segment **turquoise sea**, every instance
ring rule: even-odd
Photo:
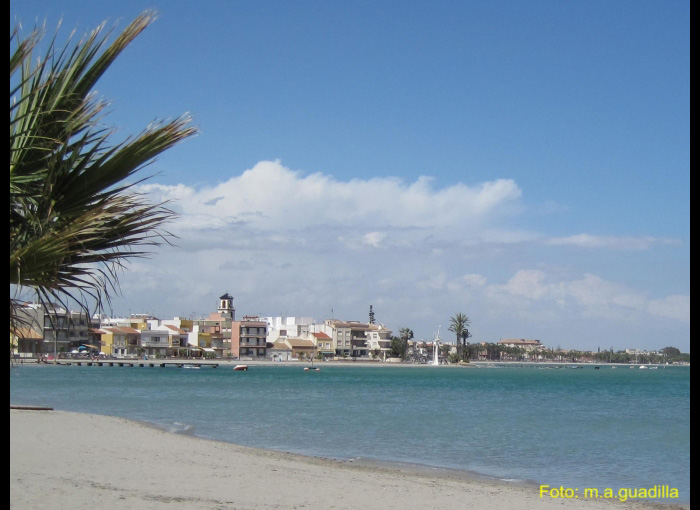
[[[663,484],[679,490],[681,503],[690,503],[690,367],[671,367],[648,370],[587,366],[577,369],[538,366],[469,368],[420,366],[402,367],[341,366],[321,364],[321,373],[304,372],[301,366],[253,366],[246,372],[207,367],[197,370],[175,368],[19,365],[10,369],[10,404],[51,406],[55,409],[118,416],[152,423],[172,431],[256,447],[341,459],[375,459],[470,471],[505,480],[518,480],[572,488],[647,488]],[[64,439],[80,444],[79,429]]]

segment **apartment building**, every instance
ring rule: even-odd
[[[55,304],[44,305],[37,303],[27,303],[19,309],[19,314],[23,323],[14,334],[16,338],[18,354],[45,355],[56,355],[73,351],[78,349],[82,346],[98,352],[100,348],[99,341],[100,336],[97,331],[99,320],[91,317],[84,311],[72,311]]]
[[[325,333],[332,338],[336,356],[345,357],[368,357],[373,353],[385,356],[390,350],[390,345],[391,331],[381,325],[370,324],[351,321],[342,321],[334,319],[325,320],[326,329]]]
[[[267,348],[267,321],[257,316],[246,316],[240,321],[231,321],[231,355],[236,358],[243,359],[265,359]]]

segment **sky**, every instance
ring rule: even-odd
[[[121,294],[112,301],[112,314],[149,313],[161,318],[205,316],[215,311],[220,294],[233,294],[237,315],[298,316],[367,321],[371,304],[377,321],[391,329],[412,328],[416,339],[450,338],[450,317],[462,312],[470,318],[472,341],[495,342],[504,338],[535,338],[550,347],[574,349],[658,349],[669,345],[690,351],[689,1],[447,1],[166,1],[10,0],[11,28],[19,21],[25,30],[44,23],[52,34],[60,19],[62,41],[73,28],[81,35],[105,20],[118,31],[145,9],[156,9],[159,18],[122,54],[99,83],[96,93],[112,105],[104,123],[117,129],[115,139],[139,133],[151,122],[190,114],[199,134],[163,154],[140,174],[153,176],[140,188],[155,200],[170,200],[179,217],[168,229],[178,236],[174,246],[159,247],[149,259],[132,261],[120,276]]]

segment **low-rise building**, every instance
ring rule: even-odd
[[[279,340],[272,344],[268,344],[268,349],[267,347],[266,354],[267,358],[273,361],[290,361],[293,359],[291,346],[287,344],[287,342],[283,340]]]
[[[524,349],[528,352],[535,350],[543,349],[544,347],[539,340],[533,339],[519,339],[512,338],[508,339],[503,339],[496,343],[500,346],[507,347],[519,347]]]
[[[319,356],[319,355],[323,358],[332,358],[335,354],[335,350],[333,346],[333,341],[332,337],[327,334],[323,332],[315,332],[311,334],[312,339],[315,344],[316,351],[316,355]]]
[[[141,340],[141,331],[127,326],[111,326],[101,328],[101,348],[105,355],[117,357],[139,357],[142,355]]]
[[[20,325],[10,332],[11,338],[11,350],[12,356],[22,358],[29,358],[40,357],[43,352],[43,334],[35,329],[29,324],[25,325]]]
[[[266,355],[268,359],[276,361],[309,360],[316,358],[316,348],[315,343],[311,340],[296,338],[280,338],[273,344],[268,344]]]
[[[315,343],[311,340],[296,338],[287,338],[286,343],[292,348],[292,359],[309,360],[316,358],[315,349]]]
[[[169,356],[177,356],[182,354],[182,351],[187,349],[188,345],[188,333],[172,325],[164,324],[159,324],[147,330],[142,330],[140,337],[142,354],[149,357],[154,357],[163,358]]]

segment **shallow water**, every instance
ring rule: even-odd
[[[530,480],[556,487],[636,488],[669,485],[680,490],[680,502],[690,502],[690,368],[672,367],[649,370],[619,368],[547,369],[541,366],[496,368],[422,367],[365,367],[324,365],[319,373],[303,372],[301,366],[252,366],[248,372],[236,372],[228,368],[191,370],[179,368],[42,366],[28,365],[11,368],[10,404],[44,405],[63,410],[112,415],[153,423],[170,430],[250,446],[335,458],[364,458],[467,470],[502,479]],[[65,440],[80,442],[79,430]]]

